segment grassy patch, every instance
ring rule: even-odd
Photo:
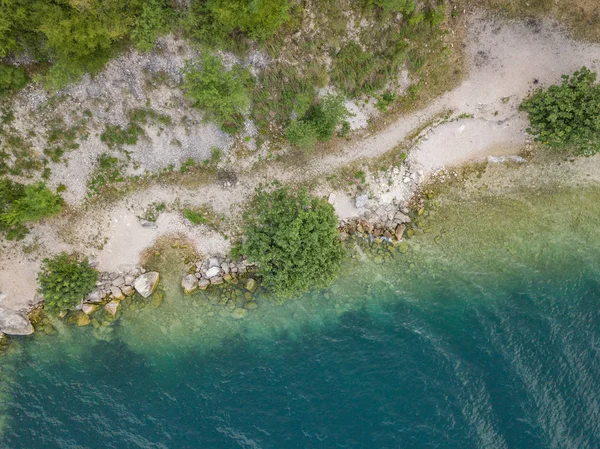
[[[110,148],[120,147],[124,145],[133,145],[137,143],[139,136],[144,135],[144,131],[137,123],[130,122],[126,128],[124,129],[116,125],[106,125],[104,131],[100,137],[101,141],[105,143]]]

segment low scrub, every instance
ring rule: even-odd
[[[89,265],[88,259],[72,254],[61,253],[52,258],[43,259],[41,271],[38,275],[39,291],[44,298],[44,309],[49,313],[57,313],[64,310],[73,309],[94,290],[99,273]]]

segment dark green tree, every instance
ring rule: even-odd
[[[97,271],[90,266],[88,259],[72,254],[60,253],[54,257],[43,260],[41,271],[38,275],[39,291],[44,298],[44,309],[50,313],[57,313],[61,311],[74,308],[94,290],[98,276]]]
[[[600,85],[595,84],[597,74],[584,67],[569,76],[563,74],[561,84],[538,89],[523,102],[520,108],[528,113],[530,124],[528,131],[539,142],[553,149],[561,151],[572,151],[577,154],[590,155],[600,151]]]
[[[344,254],[344,250],[337,232],[337,219],[332,206],[325,201],[311,196],[304,190],[294,192],[287,188],[280,188],[270,193],[258,191],[247,218],[246,241],[241,250],[249,259],[257,264],[258,272],[263,278],[263,285],[281,299],[306,292],[312,289],[325,288],[333,282],[339,273]]]

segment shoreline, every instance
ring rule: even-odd
[[[141,211],[154,201],[161,200],[203,205],[209,204],[213,210],[236,221],[243,204],[258,183],[274,179],[289,183],[300,183],[318,179],[315,194],[331,198],[342,223],[356,219],[368,211],[364,204],[355,200],[365,191],[369,192],[375,212],[383,206],[385,210],[376,216],[389,215],[393,209],[404,215],[411,197],[442,168],[481,159],[490,155],[499,156],[516,153],[528,146],[524,117],[517,112],[518,105],[531,87],[534,78],[547,85],[558,80],[560,75],[572,71],[587,62],[600,59],[600,46],[575,42],[553,29],[547,21],[541,33],[535,33],[520,22],[503,23],[499,32],[492,33],[489,20],[475,16],[468,44],[469,66],[468,78],[458,87],[440,97],[424,109],[399,119],[379,133],[361,140],[338,152],[317,157],[306,167],[288,167],[284,170],[274,163],[256,174],[242,174],[235,184],[227,186],[217,182],[198,189],[156,185],[130,195],[105,208],[90,211],[71,222],[69,215],[50,220],[35,227],[27,243],[44,248],[32,256],[26,255],[20,245],[14,245],[0,256],[0,286],[7,295],[0,303],[1,307],[17,311],[28,309],[36,300],[35,276],[42,256],[64,250],[79,250],[97,260],[101,271],[120,271],[122,267],[138,264],[142,253],[152,246],[161,236],[181,233],[191,240],[197,252],[206,256],[228,253],[230,243],[218,232],[206,227],[191,227],[178,213],[168,212],[160,216],[154,228],[143,228],[138,218]],[[346,167],[353,162],[369,162],[392,151],[439,112],[453,108],[456,119],[432,123],[419,133],[405,163],[384,172],[377,170],[369,171],[365,185],[335,188],[322,180],[327,175]],[[550,48],[564,56],[560,58],[543,50]],[[600,63],[587,64],[598,71]],[[472,116],[460,118],[464,113]]]

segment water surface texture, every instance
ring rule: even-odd
[[[551,448],[596,449],[600,442],[600,189],[566,190],[502,198],[483,197],[463,203],[447,204],[421,223],[428,232],[411,240],[410,249],[393,263],[378,265],[368,262],[350,263],[342,279],[330,290],[277,306],[262,298],[259,308],[238,322],[229,317],[207,316],[205,306],[171,292],[162,307],[124,315],[110,339],[96,339],[91,329],[63,329],[58,335],[18,341],[19,349],[0,359],[0,448],[462,448]]]

